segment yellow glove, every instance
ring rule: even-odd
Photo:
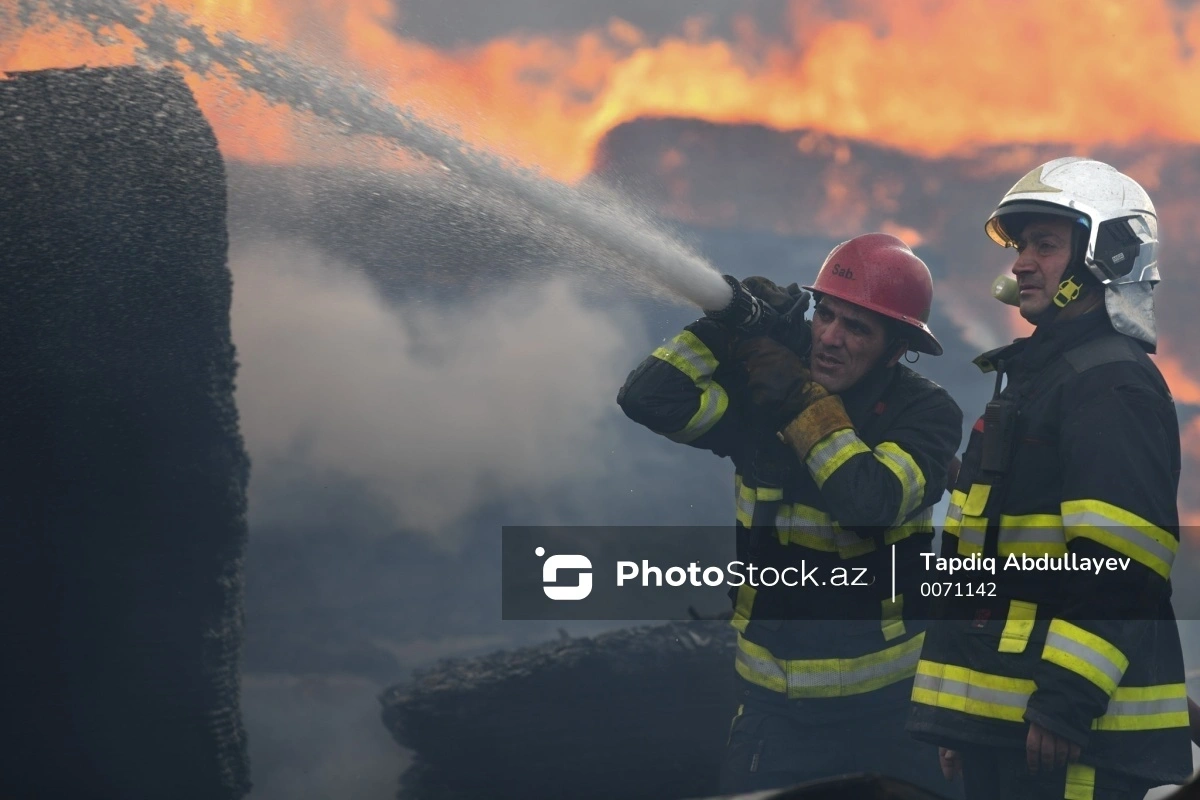
[[[829,394],[820,384],[810,381],[803,387],[806,403],[803,411],[789,422],[778,435],[781,440],[788,444],[802,461],[806,460],[809,453],[817,443],[833,432],[853,427],[839,396]]]

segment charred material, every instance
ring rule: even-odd
[[[11,797],[236,798],[249,791],[248,761],[238,695],[238,666],[242,636],[242,575],[248,466],[233,398],[235,361],[230,329],[224,167],[212,132],[179,73],[118,68],[21,73],[0,81],[0,412],[0,520],[0,637],[6,652],[0,663],[0,795]]]
[[[733,674],[735,635],[728,622],[705,620],[614,631],[591,638],[566,639],[471,660],[448,661],[416,675],[409,684],[388,688],[381,697],[384,723],[400,744],[415,751],[412,765],[402,778],[400,797],[426,800],[522,798],[620,798],[624,800],[699,797],[716,794],[720,758],[735,705]]]

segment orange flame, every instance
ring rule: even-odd
[[[793,0],[787,30],[772,39],[747,18],[737,21],[734,41],[709,37],[696,19],[677,34],[652,43],[635,27],[620,21],[570,37],[510,37],[447,52],[397,35],[389,0],[169,0],[169,5],[213,31],[233,31],[247,39],[297,47],[370,76],[396,101],[421,108],[458,126],[466,137],[573,182],[587,174],[598,140],[615,125],[645,115],[682,115],[723,122],[755,122],[778,128],[811,127],[844,136],[864,138],[926,155],[939,155],[987,143],[1061,141],[1081,146],[1151,137],[1200,142],[1200,106],[1180,102],[1200,80],[1200,61],[1186,54],[1200,45],[1200,8],[1178,9],[1168,0],[1135,4],[1118,0],[1068,0],[1050,5],[1031,0],[1015,0],[1001,8],[988,0],[930,0],[917,7],[900,0],[867,0],[854,4],[860,18],[831,20],[816,10],[819,4]],[[0,70],[30,69],[91,63],[129,63],[130,42],[105,49],[84,41],[81,31],[66,23],[51,30],[0,36]],[[214,113],[219,133],[237,157],[280,162],[314,155],[295,143],[298,123],[248,100],[236,116]],[[207,112],[214,110],[215,89],[200,92]]]

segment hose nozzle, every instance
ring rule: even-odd
[[[741,332],[750,335],[762,335],[768,333],[778,321],[778,312],[762,300],[749,292],[739,280],[729,275],[722,276],[731,289],[733,297],[724,308],[717,310],[705,310],[706,317],[735,328]]]

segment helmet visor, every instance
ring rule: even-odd
[[[1036,201],[1017,201],[997,207],[985,225],[985,230],[990,238],[998,244],[1005,247],[1015,247],[1021,231],[1035,216],[1055,216],[1090,225],[1090,217],[1080,210],[1064,207],[1056,204]]]

